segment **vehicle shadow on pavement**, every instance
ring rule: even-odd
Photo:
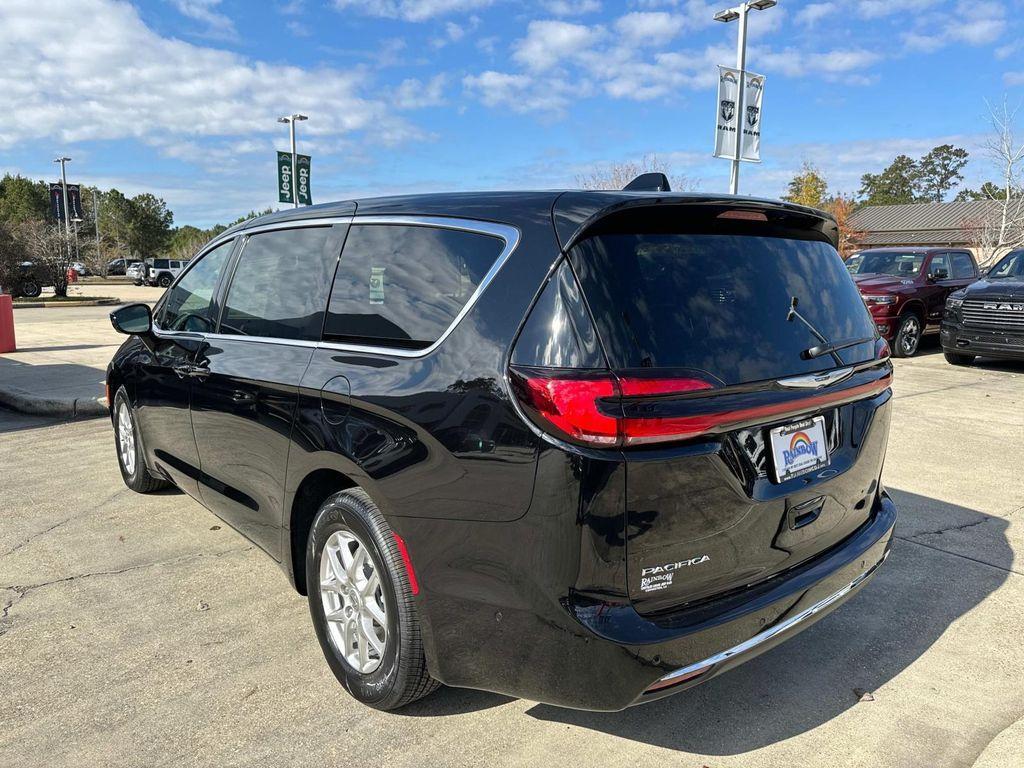
[[[526,713],[541,720],[582,727],[656,746],[708,755],[736,755],[780,742],[816,728],[855,706],[871,706],[870,702],[858,703],[861,693],[876,691],[925,653],[957,619],[979,604],[1005,581],[1014,558],[1006,537],[1007,520],[935,499],[890,489],[901,513],[892,554],[873,580],[857,596],[798,636],[716,679],[670,698],[615,713],[582,712],[537,704]],[[960,569],[955,579],[949,578],[958,553],[983,562]]]

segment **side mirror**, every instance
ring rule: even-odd
[[[948,270],[942,268],[938,268],[931,273],[930,278],[931,279],[936,281],[941,280],[948,279],[949,275]]]
[[[117,332],[128,335],[145,335],[150,333],[152,329],[152,315],[150,307],[143,303],[134,303],[117,308],[110,313],[110,319],[113,327]]]

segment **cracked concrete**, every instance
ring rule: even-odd
[[[274,563],[184,495],[168,493],[142,497],[123,490],[113,457],[110,425],[104,420],[63,424],[0,415],[0,585],[0,605],[0,680],[5,681],[0,717],[0,765],[81,766],[382,764],[397,767],[547,764],[569,753],[581,764],[634,768],[641,765],[704,765],[716,768],[775,768],[829,764],[842,768],[944,768],[1009,766],[1024,750],[1024,618],[1023,614],[1024,494],[1017,457],[1024,455],[1023,367],[952,368],[932,354],[898,363],[893,428],[884,479],[901,509],[898,538],[890,559],[860,595],[800,636],[716,680],[672,699],[614,714],[578,713],[480,692],[444,689],[402,713],[380,713],[354,704],[325,666],[310,627],[306,602],[292,591]]]

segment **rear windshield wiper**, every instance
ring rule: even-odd
[[[809,321],[796,310],[799,302],[798,297],[792,296],[786,319],[789,323],[798,318],[821,343],[803,352],[800,356],[805,359],[811,359],[823,354],[831,354],[838,365],[846,365],[837,352],[838,347],[834,345]]]
[[[805,359],[814,359],[818,357],[861,344],[874,341],[874,337],[864,337],[855,339],[843,340],[833,343],[829,343],[813,346],[801,353],[801,357]]]

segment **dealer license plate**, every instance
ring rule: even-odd
[[[829,464],[828,448],[823,416],[817,416],[812,418],[775,428],[770,431],[770,438],[776,481],[781,482],[823,468]]]

